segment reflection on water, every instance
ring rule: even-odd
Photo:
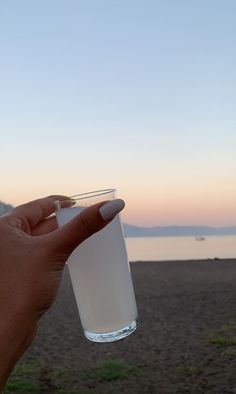
[[[129,260],[132,261],[174,260],[202,259],[213,258],[236,258],[236,236],[210,236],[200,241],[195,239],[194,237],[164,237],[126,238],[126,243],[128,251]]]

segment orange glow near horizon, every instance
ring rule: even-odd
[[[142,176],[141,181],[127,172],[126,177],[117,177],[117,197],[125,199],[126,207],[122,214],[122,220],[127,223],[142,226],[187,225],[208,225],[219,226],[236,225],[236,186],[226,179],[217,179],[209,181],[199,177],[193,182],[183,177],[173,177],[171,182],[166,182],[170,177],[162,175],[154,182],[152,178]],[[55,194],[71,195],[81,193],[85,191],[97,190],[115,186],[112,182],[113,175],[107,171],[106,178],[101,176],[101,179],[95,182],[90,182],[93,177],[93,169],[87,169],[86,176],[78,176],[78,186],[75,187],[75,177],[59,170],[57,176],[52,171],[47,173],[47,176],[39,171],[38,173],[29,173],[22,178],[14,176],[14,182],[4,181],[9,186],[0,195],[1,200],[14,206],[48,195]],[[44,179],[40,183],[38,179]],[[132,178],[132,183],[128,181]]]
[[[127,193],[126,204],[126,209],[123,214],[123,220],[126,222],[143,226],[174,225],[208,225],[219,226],[236,225],[236,209],[235,202],[236,194],[234,190],[223,190],[217,191],[217,189],[207,190],[203,188],[186,190],[182,189],[169,191],[169,193],[158,193],[136,197]]]
[[[127,193],[127,197],[121,195],[118,197],[125,198],[126,206],[122,214],[122,220],[127,223],[139,226],[144,226],[187,225],[206,225],[219,226],[236,225],[236,211],[234,199],[225,199],[225,201],[209,200],[211,201],[195,201],[186,199],[178,202],[174,197],[172,201],[166,201],[159,199],[147,200],[143,199],[142,201],[131,198]],[[14,197],[5,193],[2,197],[2,201],[16,206],[31,200],[45,196],[53,193],[49,192],[41,193],[32,190],[27,193],[20,193]],[[64,189],[60,194],[67,194]]]

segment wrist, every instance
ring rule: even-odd
[[[16,363],[21,356],[30,345],[35,337],[36,331],[36,326],[33,322],[29,322],[29,320],[26,316],[22,315],[12,315],[5,313],[1,310],[1,314],[5,318],[0,320],[0,387],[0,393],[7,381]]]

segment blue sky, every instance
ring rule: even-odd
[[[16,204],[51,193],[73,194],[104,187],[117,187],[120,195],[127,201],[125,220],[137,224],[223,224],[236,223],[235,199],[236,195],[236,154],[236,50],[236,2],[232,0],[218,1],[213,0],[197,1],[182,0],[152,1],[133,1],[129,0],[111,1],[22,1],[13,0],[0,3],[0,94],[1,166],[3,170],[0,199]]]

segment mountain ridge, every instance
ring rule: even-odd
[[[0,202],[0,216],[5,214],[7,212],[11,210],[12,209],[14,208],[9,204],[3,203],[1,200]]]
[[[236,226],[224,226],[220,227],[204,226],[182,226],[178,225],[168,226],[162,226],[144,227],[136,226],[124,223],[124,233],[126,237],[157,237],[186,236],[196,236],[194,237],[217,235],[236,235]]]

